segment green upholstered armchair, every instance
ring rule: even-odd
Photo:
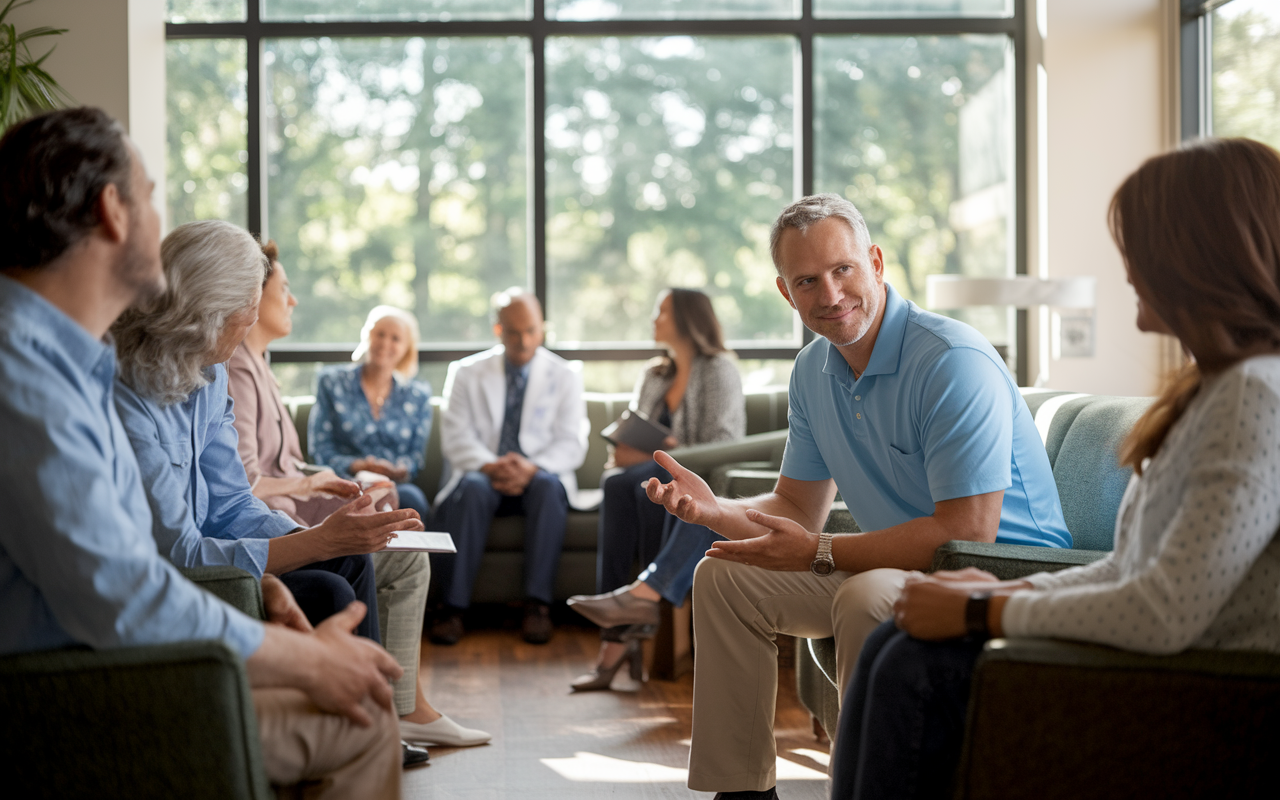
[[[0,657],[0,751],[11,766],[3,781],[6,796],[28,798],[131,798],[154,797],[265,800],[273,796],[263,770],[251,692],[241,657],[217,640],[93,651],[77,648]],[[253,617],[263,618],[260,584],[248,574],[231,566],[182,570],[190,579]]]
[[[964,800],[1115,798],[1271,798],[1276,796],[1274,761],[1280,725],[1280,656],[1248,652],[1188,651],[1174,656],[1147,656],[1095,645],[1031,638],[990,641],[973,677],[964,747],[956,779],[955,796]]]

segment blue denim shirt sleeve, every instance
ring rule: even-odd
[[[0,459],[0,500],[7,516],[0,528],[0,653],[18,653],[81,644],[97,648],[152,644],[197,639],[223,639],[245,658],[255,652],[263,639],[263,626],[190,583],[158,553],[150,532],[150,517],[133,452],[113,406],[114,359],[109,351],[40,297],[0,277],[0,441],[10,457]]]
[[[117,407],[137,459],[152,516],[152,533],[160,552],[176,565],[186,567],[225,565],[236,566],[260,579],[267,563],[269,542],[263,539],[239,540],[205,537],[197,524],[190,501],[189,482],[181,480],[187,470],[194,469],[190,440],[179,444],[163,443],[157,421],[152,415],[153,404],[139,396],[121,382],[117,382]]]
[[[340,453],[335,437],[341,429],[342,415],[335,407],[335,393],[342,391],[339,385],[346,377],[346,370],[325,370],[319,376],[315,402],[310,413],[308,423],[308,448],[311,461],[319,465],[328,467],[341,477],[351,478],[350,465],[365,454]]]
[[[204,535],[223,539],[264,540],[287,534],[299,526],[283,512],[273,511],[261,500],[253,495],[238,450],[238,434],[234,426],[234,403],[227,393],[227,375],[224,365],[219,364],[216,382],[202,390],[210,395],[205,414],[206,428],[196,466],[208,488],[208,510],[200,529]]]
[[[236,448],[237,442],[230,402],[226,395],[225,372],[220,372],[217,381],[195,392],[188,401],[162,409],[117,380],[117,406],[137,458],[153,519],[152,532],[160,551],[181,567],[228,565],[239,567],[260,579],[268,563],[269,538],[287,533],[297,526],[291,519],[272,511],[251,494]],[[198,513],[194,494],[196,482],[204,482],[205,508]]]

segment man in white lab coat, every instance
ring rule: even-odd
[[[451,364],[445,385],[442,424],[442,451],[450,466],[450,478],[435,499],[435,524],[453,535],[458,555],[437,559],[436,575],[444,592],[444,604],[429,631],[432,642],[453,645],[463,634],[461,612],[468,607],[493,517],[518,514],[525,515],[525,611],[522,631],[525,641],[541,644],[549,640],[552,630],[549,606],[564,535],[570,495],[576,491],[575,471],[583,462],[587,448],[586,410],[580,373],[570,363],[543,348],[544,328],[541,306],[535,296],[514,288],[495,296],[495,331],[502,344]]]

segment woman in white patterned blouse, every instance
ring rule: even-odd
[[[1113,553],[1093,564],[1004,583],[977,569],[909,578],[891,621],[880,627],[865,643],[842,713],[833,766],[833,798],[945,796],[959,755],[970,675],[982,643],[965,636],[967,604],[985,605],[989,635],[1042,636],[1093,642],[1151,654],[1172,654],[1188,648],[1280,651],[1280,540],[1275,536],[1280,525],[1280,155],[1268,146],[1246,139],[1208,140],[1150,159],[1123,183],[1112,200],[1108,221],[1138,298],[1137,328],[1176,336],[1193,360],[1140,420],[1120,449],[1120,461],[1136,471],[1120,506]]]

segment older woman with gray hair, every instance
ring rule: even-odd
[[[418,711],[435,716],[454,738],[487,740],[489,735],[461,728],[426,705],[417,681],[422,615],[429,578],[429,564],[423,553],[382,553],[398,531],[423,529],[419,515],[412,510],[374,511],[372,496],[361,495],[313,527],[301,527],[285,514],[271,510],[251,492],[239,455],[225,364],[257,319],[263,283],[272,266],[252,236],[228,222],[208,221],[181,225],[166,237],[160,249],[168,288],[124,313],[112,328],[120,358],[115,403],[136,454],[153,514],[153,533],[160,551],[180,566],[234,565],[260,578],[265,572],[277,575],[293,591],[312,625],[360,596],[369,612],[358,632],[386,645],[405,671],[394,687],[397,710],[403,718]]]

